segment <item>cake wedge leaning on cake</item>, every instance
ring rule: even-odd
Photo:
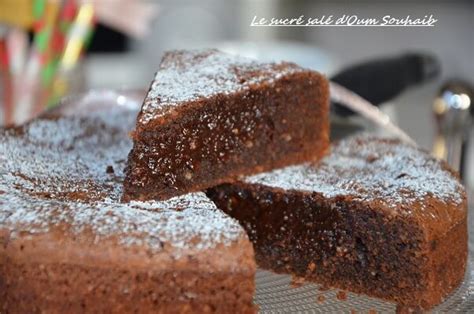
[[[319,163],[292,166],[245,178],[233,184],[224,184],[209,190],[208,194],[223,211],[240,221],[253,242],[258,266],[278,272],[288,273],[329,286],[366,294],[400,304],[401,308],[428,309],[443,301],[461,282],[465,273],[467,254],[467,203],[464,189],[457,176],[445,163],[434,158],[424,151],[394,139],[385,139],[366,134],[343,140],[334,146],[331,153]]]
[[[96,113],[79,112],[83,117],[54,117],[37,119],[24,126],[0,131],[0,313],[177,313],[204,312],[231,313],[236,312],[251,313],[255,311],[253,303],[255,264],[252,246],[245,232],[236,221],[222,213],[203,193],[188,194],[162,202],[141,202],[121,203],[123,172],[126,156],[132,144],[128,134],[134,124],[136,112],[113,107],[103,110],[95,106]]]
[[[134,145],[129,157],[124,186],[124,201],[133,200],[165,199],[189,192],[199,191],[224,182],[230,182],[242,175],[250,175],[280,167],[319,159],[326,153],[329,145],[329,101],[327,80],[320,73],[302,68],[292,63],[263,63],[213,50],[194,50],[190,51],[173,51],[165,54],[149,90],[137,119],[136,127],[132,134]]]

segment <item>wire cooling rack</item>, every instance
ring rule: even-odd
[[[396,304],[365,296],[333,289],[322,289],[319,285],[312,283],[305,283],[297,285],[293,282],[291,276],[278,274],[258,269],[256,276],[256,293],[254,301],[258,306],[260,313],[349,313],[353,312],[360,313],[396,313]],[[464,281],[444,302],[433,309],[432,313],[474,313],[474,229],[474,216],[469,214],[469,242],[470,254]],[[470,212],[474,209],[471,204]],[[470,201],[474,200],[471,196]]]
[[[381,300],[335,289],[320,289],[319,285],[310,283],[306,283],[296,287],[289,275],[282,275],[262,270],[258,270],[256,277],[256,295],[254,301],[258,306],[260,313],[292,313],[296,312],[307,313],[349,313],[353,312],[360,313],[396,313],[396,304],[385,302]],[[441,304],[432,311],[435,313],[474,313],[474,286],[472,264],[469,264],[465,279],[462,285]]]

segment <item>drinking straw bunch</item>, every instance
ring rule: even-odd
[[[3,125],[21,123],[36,115],[43,110],[55,105],[58,99],[67,92],[67,86],[62,82],[65,74],[76,66],[80,56],[87,47],[93,32],[94,24],[94,9],[92,4],[88,3],[79,4],[74,0],[33,0],[28,2],[31,6],[24,5],[26,10],[30,9],[30,12],[12,12],[12,14],[31,14],[31,28],[33,32],[33,42],[29,50],[28,36],[25,31],[17,27],[11,29],[0,39],[0,53],[2,60],[1,71],[3,91],[2,96],[2,107]],[[56,88],[61,85],[61,89]]]
[[[96,0],[6,0],[0,4],[0,22],[7,22],[8,28],[0,24],[0,126],[23,123],[46,109],[56,106],[60,98],[69,92],[69,79],[91,41],[97,20],[134,37],[143,37],[148,30],[147,25],[156,12],[156,5],[140,0],[116,0],[112,1]],[[33,31],[33,39],[30,46],[28,34],[29,29]]]

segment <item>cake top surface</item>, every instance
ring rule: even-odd
[[[269,83],[285,75],[298,71],[305,71],[293,63],[263,63],[247,58],[228,54],[212,49],[206,50],[179,50],[165,53],[144,102],[138,118],[138,124],[145,125],[151,121],[164,115],[178,106],[186,103],[221,94],[228,94],[247,89],[253,85],[264,82]]]
[[[298,190],[319,193],[326,197],[348,196],[358,200],[381,203],[390,208],[408,214],[418,206],[422,212],[425,206],[430,206],[424,200],[429,198],[448,204],[460,205],[465,199],[463,186],[445,163],[441,162],[422,150],[394,139],[382,138],[366,133],[348,138],[333,146],[331,154],[326,157],[317,164],[305,164],[292,166],[245,178],[245,182],[289,190]]]
[[[164,246],[175,249],[172,253],[178,255],[184,250],[190,249],[197,250],[211,248],[221,244],[227,245],[240,238],[244,233],[236,221],[220,212],[203,193],[195,193],[159,202],[141,202],[121,203],[123,171],[126,157],[132,145],[127,133],[133,126],[137,112],[126,110],[113,110],[92,113],[85,117],[61,117],[53,119],[38,119],[20,128],[0,130],[0,228],[10,232],[10,237],[40,234],[55,230],[70,236],[75,241],[84,241],[88,244],[112,240],[123,246],[140,246],[156,252],[162,250]]]

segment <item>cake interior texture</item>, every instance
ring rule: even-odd
[[[244,230],[236,221],[223,213],[202,193],[189,194],[163,201],[120,203],[126,156],[132,144],[127,135],[134,125],[136,111],[110,108],[93,112],[84,112],[73,117],[51,115],[31,122],[24,126],[0,130],[0,313],[72,313],[95,312],[133,313],[142,312],[165,313],[212,312],[227,313],[256,311],[253,304],[255,264],[253,249]]]
[[[257,262],[260,267],[282,273],[288,273],[328,286],[365,294],[397,303],[401,309],[429,309],[440,302],[459,285],[465,274],[467,251],[466,199],[464,189],[447,165],[431,157],[425,152],[392,139],[382,139],[367,135],[361,135],[341,141],[333,148],[331,154],[319,163],[293,166],[245,178],[233,184],[224,184],[208,190],[208,194],[223,211],[240,221],[254,244]]]
[[[241,175],[249,175],[276,168],[321,158],[327,151],[329,145],[328,86],[326,79],[317,72],[304,69],[292,63],[261,63],[248,59],[230,55],[214,50],[197,51],[176,51],[165,54],[147,95],[137,119],[136,129],[132,134],[134,142],[133,150],[129,153],[124,192],[124,200],[164,199],[188,192],[198,191],[225,182],[231,182]]]

